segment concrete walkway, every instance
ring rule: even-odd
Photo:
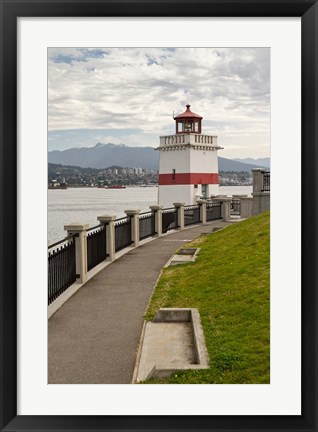
[[[205,233],[212,232],[214,226],[222,227],[229,224],[222,221],[215,221],[206,225],[201,225],[161,237],[132,250],[108,266],[89,281],[56,312],[48,322],[48,383],[67,384],[78,383],[85,384],[122,384],[131,384],[143,322],[143,316],[162,268],[177,249],[187,242]]]

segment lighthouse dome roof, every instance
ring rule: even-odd
[[[186,111],[174,117],[174,119],[190,118],[194,118],[203,119],[203,117],[197,114],[192,112],[190,109],[190,105],[188,103],[186,106]]]

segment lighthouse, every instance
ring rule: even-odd
[[[217,136],[202,134],[202,123],[203,117],[191,111],[189,103],[186,107],[186,111],[174,117],[175,123],[175,135],[160,136],[160,145],[156,148],[160,151],[159,166],[158,199],[158,204],[164,206],[165,208],[170,207],[177,202],[182,202],[188,205],[196,204],[197,199],[207,199],[213,194],[218,194],[219,183],[218,176],[218,150],[222,148],[217,143]]]

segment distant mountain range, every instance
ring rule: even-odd
[[[258,164],[256,159],[253,164],[248,163],[240,162],[234,159],[234,160],[218,157],[218,161],[219,171],[236,171],[234,172],[246,171],[248,172],[256,168],[267,168],[263,166],[265,165]]]
[[[76,166],[87,168],[103,168],[115,165],[123,167],[136,167],[154,169],[158,169],[159,159],[159,153],[151,147],[129,147],[124,145],[106,144],[97,143],[94,147],[73,148],[62,151],[55,150],[48,153],[48,161],[51,163]]]
[[[270,158],[262,158],[256,159],[250,158],[238,159],[240,158],[236,158],[233,160],[243,163],[245,163],[253,165],[257,165],[261,167],[270,168]]]
[[[56,150],[48,152],[48,163],[82,167],[85,168],[95,168],[102,169],[107,167],[116,165],[122,167],[136,167],[152,169],[159,169],[159,151],[154,151],[154,147],[129,147],[123,144],[117,145],[111,143],[105,144],[99,143],[92,147],[73,148],[62,151]],[[257,159],[238,159],[232,160],[219,157],[219,171],[249,171],[255,168],[269,167],[269,158]]]

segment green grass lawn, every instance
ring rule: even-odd
[[[189,307],[198,308],[200,315],[210,360],[210,369],[178,373],[165,380],[148,381],[148,383],[214,383],[219,384],[270,383],[270,222],[269,211],[239,223],[234,224],[210,235],[202,236],[186,245],[185,247],[200,247],[201,251],[194,263],[178,265],[164,269],[153,295],[148,309],[145,315],[145,320],[152,320],[160,307]]]

